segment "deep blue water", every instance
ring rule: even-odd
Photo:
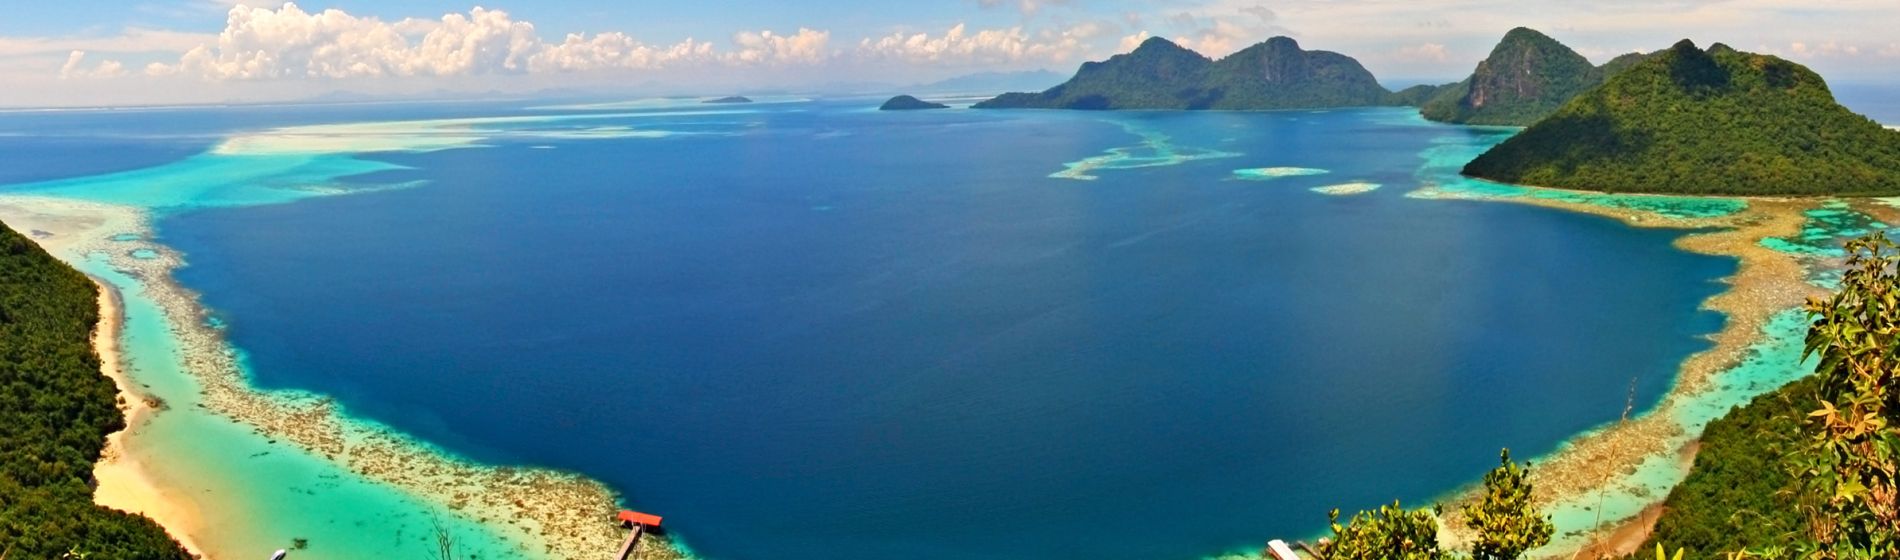
[[[220,314],[263,385],[332,394],[349,409],[482,460],[571,468],[607,482],[705,554],[718,559],[1055,558],[1189,558],[1321,530],[1328,509],[1425,500],[1477,478],[1506,446],[1527,457],[1621,414],[1633,378],[1641,406],[1653,403],[1721,317],[1697,309],[1734,262],[1672,250],[1678,232],[1629,228],[1607,219],[1510,204],[1411,200],[1421,151],[1460,128],[1401,124],[1398,110],[1235,114],[877,113],[823,102],[750,114],[669,119],[672,129],[733,131],[736,135],[496,143],[495,147],[375,157],[413,168],[355,178],[367,184],[427,180],[423,187],[173,215],[159,224],[162,239],[190,256],[179,277]],[[1140,142],[1130,131],[1170,134],[1175,144],[1244,154],[1167,166],[1098,170],[1096,182],[1049,178],[1062,164]],[[1333,173],[1263,182],[1231,180],[1236,167],[1313,166]],[[1367,195],[1333,198],[1306,189],[1361,179],[1386,185]],[[172,143],[139,157],[170,158]]]

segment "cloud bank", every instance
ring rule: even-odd
[[[1445,82],[1465,75],[1507,29],[1523,24],[1546,32],[1599,62],[1628,51],[1658,49],[1684,37],[1789,57],[1839,81],[1892,80],[1900,66],[1900,44],[1887,31],[1900,23],[1891,0],[1602,0],[1594,3],[1535,0],[1185,0],[1149,3],[1108,3],[1073,0],[959,0],[964,12],[895,8],[887,14],[837,20],[838,27],[723,28],[718,21],[695,22],[696,36],[644,37],[640,28],[546,30],[505,10],[478,7],[433,17],[389,19],[337,9],[307,9],[293,2],[254,8],[261,0],[157,0],[188,3],[193,8],[171,17],[214,24],[215,33],[159,29],[136,17],[114,35],[86,27],[73,36],[0,37],[0,80],[16,86],[0,92],[0,104],[57,104],[296,98],[316,88],[369,92],[474,91],[533,91],[552,88],[697,88],[792,87],[873,81],[898,83],[931,81],[967,72],[1074,68],[1074,64],[1128,51],[1149,37],[1165,37],[1214,59],[1276,35],[1292,36],[1305,47],[1351,54],[1383,79]]]
[[[654,70],[689,67],[808,66],[834,62],[969,65],[1008,63],[1067,62],[1086,51],[1083,42],[1102,33],[1097,23],[1031,33],[1020,26],[977,30],[960,23],[941,33],[900,33],[864,39],[853,49],[833,49],[830,31],[802,27],[793,32],[763,30],[735,32],[725,46],[692,38],[669,44],[650,44],[620,32],[568,34],[556,40],[543,39],[532,22],[515,19],[506,11],[479,7],[433,19],[411,18],[393,21],[355,15],[336,8],[309,12],[292,2],[275,9],[236,5],[228,11],[224,29],[213,38],[201,38],[175,59],[146,64],[142,73],[154,77],[184,76],[216,81],[474,76],[622,70]],[[75,49],[58,74],[63,78],[110,78],[128,75],[122,63],[111,59],[92,63],[87,49]],[[171,46],[181,43],[179,36],[165,36]]]

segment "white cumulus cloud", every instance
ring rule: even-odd
[[[72,50],[59,72],[59,78],[64,79],[93,78],[108,78],[117,77],[125,74],[125,69],[121,62],[113,60],[105,60],[89,68],[84,65],[88,52],[81,50]]]
[[[712,43],[689,39],[671,45],[643,43],[623,33],[569,34],[558,42],[543,40],[532,23],[514,19],[505,11],[476,7],[465,13],[450,13],[438,19],[405,19],[392,22],[331,9],[311,13],[290,2],[276,9],[238,4],[228,11],[225,29],[211,42],[198,44],[183,54],[175,64],[152,63],[144,71],[151,76],[182,74],[216,80],[256,80],[305,78],[414,77],[653,69],[686,64],[810,64],[827,60],[830,32],[803,28],[789,35],[767,30],[735,33],[732,52],[718,52]]]
[[[562,43],[546,45],[530,59],[529,68],[534,71],[588,71],[610,69],[657,69],[673,65],[716,61],[712,43],[690,39],[668,46],[645,45],[622,33],[613,32],[599,34],[589,37],[579,34],[570,34]]]
[[[1428,42],[1423,44],[1400,47],[1397,53],[1399,59],[1404,60],[1435,62],[1446,62],[1451,58],[1447,47],[1439,43]]]
[[[815,63],[824,61],[830,54],[827,50],[830,36],[830,32],[801,28],[795,34],[787,35],[776,34],[772,31],[746,31],[735,34],[732,41],[739,49],[729,55],[729,60],[746,64],[769,63]]]
[[[1123,37],[1120,41],[1118,47],[1118,52],[1131,52],[1152,36],[1148,31],[1143,30],[1136,33]]]
[[[1086,23],[1062,30],[1047,30],[1032,34],[1020,26],[1006,28],[971,30],[964,24],[957,24],[941,34],[917,33],[893,33],[884,37],[862,39],[858,47],[858,55],[871,59],[893,59],[911,63],[1000,64],[1023,62],[1061,62],[1069,60],[1083,51],[1085,40],[1101,34],[1100,24]]]

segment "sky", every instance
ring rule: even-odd
[[[1809,65],[1836,83],[1900,82],[1900,0],[885,0],[674,0],[200,0],[56,0],[15,3],[0,22],[0,106],[90,106],[285,101],[338,92],[389,95],[498,91],[512,93],[559,91],[715,94],[766,89],[805,90],[884,84],[898,87],[984,71],[1052,70],[1068,75],[1082,62],[1124,52],[1147,37],[1166,37],[1215,59],[1278,34],[1293,37],[1304,47],[1353,55],[1390,87],[1462,79],[1508,29],[1522,25],[1545,32],[1599,63],[1621,53],[1661,49],[1682,38],[1773,54]]]

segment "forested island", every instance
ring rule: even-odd
[[[1302,49],[1292,38],[1275,37],[1215,61],[1163,38],[1149,38],[1131,52],[1114,56],[1105,61],[1084,63],[1071,80],[1041,93],[1008,93],[974,105],[981,109],[1031,108],[1099,110],[1134,109],[1217,110],[1257,110],[1390,105],[1392,95],[1356,59],[1334,52]]]
[[[705,100],[701,103],[708,104],[738,104],[751,103],[754,101],[744,96],[729,96]]]
[[[949,105],[924,101],[909,95],[898,95],[885,102],[878,109],[884,111],[927,110],[934,109],[946,109]]]
[[[1777,57],[1741,52],[1719,43],[1704,51],[1686,39],[1664,51],[1649,56],[1563,105],[1558,111],[1478,157],[1463,169],[1466,175],[1507,183],[1611,192],[1734,195],[1864,196],[1900,193],[1900,134],[1839,105],[1820,76],[1800,65]]]
[[[1589,60],[1551,37],[1532,29],[1520,27],[1510,30],[1467,79],[1441,88],[1420,104],[1422,116],[1433,121],[1482,125],[1527,126],[1550,114],[1578,94],[1603,82],[1606,77],[1627,67],[1642,56],[1633,54],[1618,58],[1600,67],[1592,65]]]
[[[110,433],[125,428],[113,381],[103,375],[90,337],[100,321],[98,289],[90,279],[55,259],[29,239],[0,224],[0,450],[0,519],[0,557],[20,559],[84,558],[99,560],[183,560],[191,557],[151,519],[94,505],[92,472]]]

